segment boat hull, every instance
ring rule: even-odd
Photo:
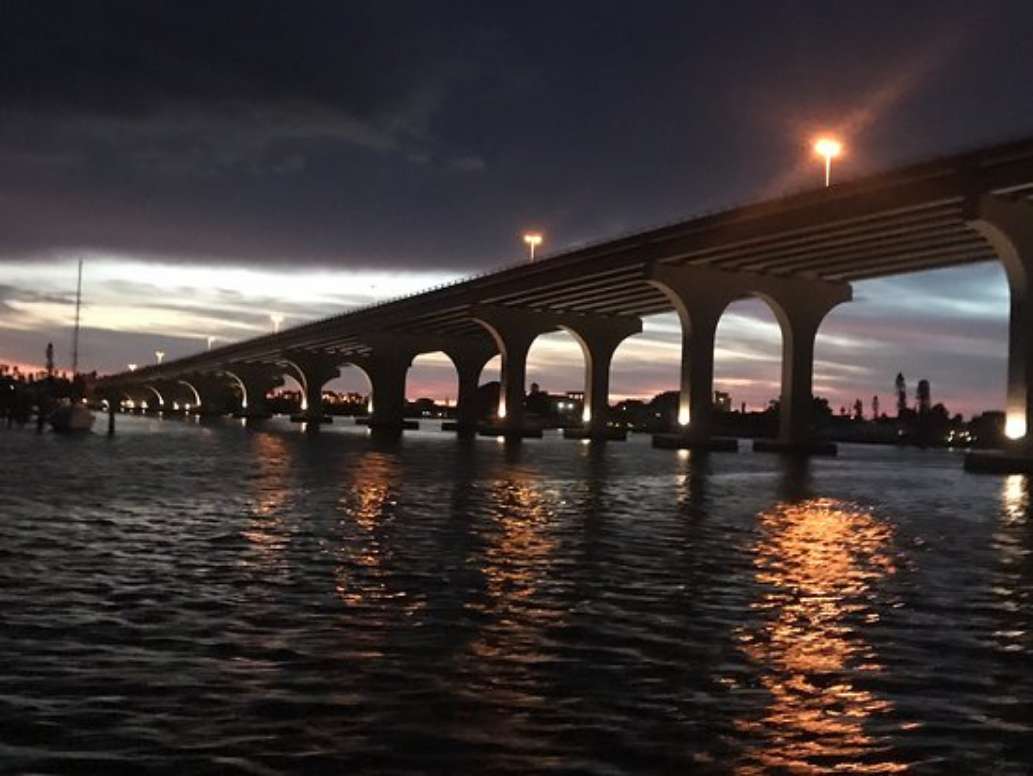
[[[59,407],[52,412],[50,418],[50,423],[54,431],[60,433],[83,433],[91,430],[95,420],[93,413],[85,406],[73,404]]]

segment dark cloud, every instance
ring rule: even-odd
[[[65,294],[46,292],[39,292],[34,290],[8,284],[0,284],[0,305],[8,306],[11,301],[36,303],[40,302],[60,304],[74,304],[74,294]]]
[[[854,129],[843,175],[1033,129],[1025,95],[1033,56],[1023,37],[1033,22],[1033,8],[1025,3],[928,2],[857,7],[805,3],[651,4],[643,9],[620,3],[439,4],[407,2],[265,2],[38,2],[5,4],[0,33],[0,165],[0,258],[41,258],[83,248],[178,260],[477,270],[508,261],[521,249],[516,236],[529,223],[546,230],[551,248],[661,221],[799,183],[814,171],[801,142],[816,125]]]
[[[477,271],[511,261],[523,252],[518,234],[531,225],[544,231],[551,250],[808,184],[820,174],[804,142],[819,128],[842,129],[850,146],[836,173],[850,176],[908,160],[1033,132],[1031,101],[1033,5],[1015,0],[851,4],[726,2],[419,3],[415,2],[40,2],[3,2],[0,28],[0,262],[86,255],[216,267],[264,265],[295,274],[314,266],[342,269]],[[843,394],[888,391],[897,369],[933,379],[935,390],[972,409],[999,402],[1008,295],[999,268],[990,265],[952,273],[934,273],[857,285],[857,302],[830,315],[819,350],[819,378]],[[108,289],[123,300],[145,301],[154,315],[206,315],[233,337],[277,310],[293,321],[328,314],[367,301],[355,288],[308,303],[224,289],[159,291],[135,275]],[[747,323],[771,321],[764,308],[746,306],[721,324],[742,359],[720,366],[722,379],[777,382],[777,339]],[[3,355],[28,359],[41,352],[40,337],[66,337],[62,326],[15,331],[18,304],[69,303],[68,294],[51,295],[27,286],[0,288]],[[197,350],[200,339],[89,329],[86,338],[101,368],[115,368],[159,347],[173,355]],[[615,391],[674,384],[670,347],[679,339],[674,328],[652,335],[663,347],[631,349],[615,367]],[[557,378],[565,388],[577,383],[577,367]]]

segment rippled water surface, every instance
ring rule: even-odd
[[[343,422],[311,435],[276,419],[260,429],[120,417],[118,435],[70,439],[0,429],[0,769],[15,772],[468,773],[890,772],[1027,773],[1033,761],[1033,527],[1027,478],[968,475],[951,452],[845,447],[839,457],[801,465],[746,451],[700,458],[652,449],[644,436],[601,448],[553,438],[511,446],[426,430],[386,444]]]

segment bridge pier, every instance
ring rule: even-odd
[[[610,406],[609,401],[611,364],[614,352],[625,339],[642,331],[641,319],[635,317],[569,316],[561,326],[572,334],[582,348],[586,368],[582,419],[584,428],[564,434],[569,437],[590,439],[594,441],[602,441],[626,438],[626,432],[622,429],[611,429],[609,425]]]
[[[183,415],[188,412],[187,405],[192,409],[199,404],[199,396],[195,396],[195,390],[180,380],[171,378],[152,383],[164,399],[161,408],[164,415]]]
[[[498,428],[489,430],[507,436],[540,436],[540,429],[527,428],[524,423],[524,407],[527,354],[533,341],[541,334],[560,329],[570,332],[582,348],[586,367],[585,378],[584,429],[570,436],[602,440],[614,437],[607,425],[609,410],[609,375],[613,352],[625,338],[641,331],[641,319],[627,316],[607,316],[534,310],[501,306],[480,306],[473,311],[473,316],[494,338],[502,356],[502,378]]]
[[[322,399],[323,387],[331,380],[340,376],[340,358],[329,353],[305,351],[290,351],[285,358],[289,372],[302,386],[303,394],[301,412],[291,417],[291,421],[317,425],[325,423],[332,423],[332,418],[324,412]]]
[[[487,362],[496,355],[497,349],[487,342],[471,342],[467,343],[445,345],[442,349],[455,366],[458,378],[458,387],[455,423],[453,428],[458,434],[465,435],[476,433],[479,422],[478,403],[477,401],[480,377]]]
[[[1010,200],[987,194],[967,202],[967,223],[990,243],[1005,268],[1010,290],[1010,303],[1005,434],[1009,442],[1003,451],[973,452],[966,455],[965,466],[968,470],[1004,473],[1033,473],[1033,438],[1030,433],[1033,428],[1033,299],[1031,295],[1033,279],[1033,206],[1026,201]]]
[[[232,379],[236,381],[242,392],[241,410],[234,417],[250,419],[263,419],[271,417],[266,400],[266,394],[274,388],[282,385],[283,381],[268,365],[255,363],[233,364],[222,371]]]
[[[736,440],[713,438],[712,433],[714,350],[716,329],[721,316],[730,303],[740,298],[754,296],[764,299],[773,311],[782,331],[782,376],[779,437],[775,440],[755,440],[753,450],[784,452],[798,454],[835,453],[835,445],[815,442],[813,435],[813,351],[816,334],[822,320],[833,307],[853,297],[849,284],[684,266],[655,264],[649,268],[646,279],[669,298],[678,313],[683,332],[680,393],[676,433],[654,436],[654,446],[670,448],[735,451],[738,446]]]
[[[392,434],[399,433],[405,428],[418,428],[418,424],[405,422],[405,389],[407,372],[418,351],[394,339],[380,337],[368,356],[348,356],[348,362],[363,369],[372,385],[371,408],[368,426],[372,431]]]
[[[194,397],[196,402],[192,404],[190,412],[202,416],[220,416],[228,413],[227,401],[228,395],[228,388],[226,380],[209,373],[192,373],[182,377],[179,381]]]

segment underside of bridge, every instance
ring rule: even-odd
[[[410,296],[140,370],[103,378],[97,389],[113,391],[167,380],[200,380],[224,373],[237,379],[250,411],[261,412],[262,384],[273,374],[291,373],[303,388],[308,417],[321,418],[320,390],[344,363],[361,367],[369,377],[373,393],[372,425],[383,428],[401,428],[406,372],[416,354],[441,350],[450,356],[460,376],[459,425],[468,429],[475,422],[468,409],[482,367],[496,352],[502,357],[502,386],[496,431],[520,436],[527,350],[536,335],[561,329],[571,332],[585,353],[586,435],[605,438],[610,358],[621,340],[641,330],[641,316],[675,310],[683,327],[681,398],[677,432],[679,446],[705,446],[709,442],[714,330],[721,313],[734,299],[759,295],[771,305],[783,333],[783,365],[779,448],[811,450],[811,385],[814,337],[827,311],[851,298],[850,281],[994,260],[1005,263],[1011,290],[1007,434],[1024,444],[1033,415],[1033,335],[1033,306],[1028,299],[1033,247],[1033,138],[926,162],[834,186],[740,207],[589,245]]]

